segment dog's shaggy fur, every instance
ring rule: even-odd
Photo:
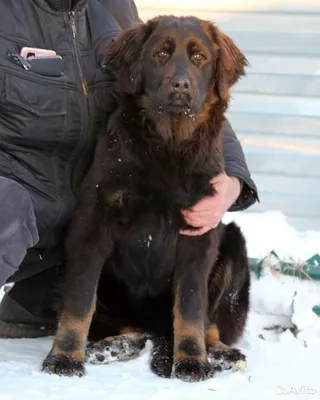
[[[244,73],[246,59],[232,41],[212,24],[195,18],[158,17],[123,32],[107,49],[106,64],[116,78],[114,93],[116,105],[108,117],[107,129],[99,136],[94,162],[84,182],[80,205],[72,221],[67,242],[68,260],[62,313],[53,347],[42,368],[51,373],[81,376],[84,372],[85,346],[96,303],[99,307],[95,325],[107,338],[89,346],[86,353],[89,361],[99,363],[136,357],[148,338],[154,340],[151,367],[159,376],[174,376],[187,381],[203,380],[213,375],[214,371],[232,367],[236,362],[245,358],[237,349],[228,348],[242,335],[248,310],[249,277],[245,243],[239,228],[235,224],[221,225],[201,236],[189,237],[178,234],[180,230],[187,227],[181,213],[206,196],[214,196],[216,192],[210,181],[225,169],[222,150],[221,130],[229,100],[229,89]]]

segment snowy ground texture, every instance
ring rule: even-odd
[[[52,338],[33,340],[0,340],[0,400],[20,399],[27,400],[66,400],[165,400],[210,400],[234,399],[241,400],[269,400],[281,398],[320,399],[320,319],[312,311],[313,306],[320,303],[320,283],[305,281],[286,276],[275,277],[271,272],[266,270],[260,280],[253,278],[251,294],[251,311],[245,334],[239,345],[248,358],[248,364],[245,372],[232,373],[228,371],[218,374],[211,380],[200,383],[184,383],[174,379],[161,379],[151,373],[148,366],[150,343],[139,359],[125,363],[116,363],[104,366],[87,365],[87,375],[83,378],[64,378],[46,375],[40,371],[41,362],[49,350],[52,342]],[[236,220],[242,227],[248,243],[250,257],[263,257],[274,248],[280,257],[292,257],[301,261],[320,251],[320,232],[297,232],[287,224],[284,216],[276,211],[263,214],[230,214],[225,217],[225,221]]]

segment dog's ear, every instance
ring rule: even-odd
[[[249,64],[246,58],[230,37],[223,33],[217,28],[213,26],[212,32],[214,44],[217,46],[218,56],[216,67],[216,88],[219,99],[228,101],[229,95],[229,89],[238,81],[240,77],[246,75],[245,69]]]
[[[144,44],[153,31],[156,22],[151,20],[147,23],[136,24],[132,27],[121,32],[107,48],[104,56],[103,63],[107,68],[111,70],[113,74],[116,78],[122,90],[129,93],[134,93],[139,89],[141,81],[141,68],[142,70],[141,59],[142,49]]]

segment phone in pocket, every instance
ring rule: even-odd
[[[56,76],[58,77],[63,75],[63,62],[62,57],[55,52],[51,50],[40,49],[28,47],[24,47],[19,54],[8,51],[7,55],[9,59],[18,65],[22,66],[26,70],[31,71],[41,75],[48,76]]]
[[[26,59],[30,58],[39,57],[54,57],[56,56],[56,52],[52,50],[38,48],[28,47],[23,47],[20,52],[20,56]]]

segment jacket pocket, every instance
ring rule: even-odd
[[[5,83],[6,100],[11,103],[22,108],[23,109],[41,117],[46,117],[61,116],[67,114],[66,103],[66,90],[61,87],[47,84],[41,81],[25,79],[17,76],[6,74]]]

